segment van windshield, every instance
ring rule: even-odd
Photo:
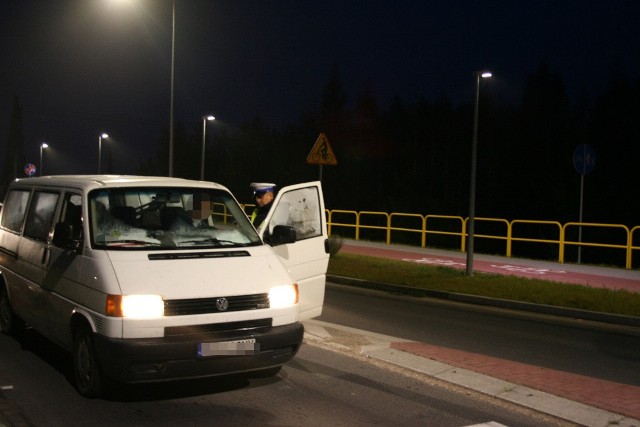
[[[89,195],[89,213],[91,244],[95,248],[130,250],[141,249],[148,250],[152,249],[191,248],[195,249],[229,247],[240,247],[263,244],[242,209],[227,191],[202,188],[152,187],[120,188],[94,190]]]

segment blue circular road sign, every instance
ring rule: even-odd
[[[586,175],[592,172],[595,165],[596,159],[595,151],[590,145],[586,144],[581,144],[576,148],[574,152],[573,159],[574,166],[578,172],[582,175]]]
[[[24,172],[27,176],[31,176],[35,175],[36,171],[36,169],[35,165],[29,163],[24,166]]]

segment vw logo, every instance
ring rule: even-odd
[[[229,305],[229,303],[227,299],[223,297],[221,298],[217,298],[216,301],[216,306],[219,311],[225,311],[228,309]]]

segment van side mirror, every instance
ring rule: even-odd
[[[270,235],[265,235],[265,241],[272,246],[293,243],[296,241],[297,237],[294,227],[283,225],[276,225]]]
[[[64,222],[60,222],[55,225],[54,234],[52,242],[54,245],[66,249],[74,249],[78,248],[80,244],[80,240],[75,237],[79,234],[79,230],[74,230],[75,226],[72,224]]]

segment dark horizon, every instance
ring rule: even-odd
[[[267,1],[176,1],[175,147],[174,176],[199,178],[202,116],[213,113],[217,120],[207,126],[206,179],[222,181],[245,203],[249,181],[288,183],[317,179],[318,172],[304,161],[320,131],[326,132],[339,164],[325,167],[323,178],[329,208],[458,215],[468,214],[469,166],[475,71],[490,69],[494,77],[483,83],[480,122],[476,216],[577,221],[580,178],[571,161],[575,147],[586,142],[594,147],[598,160],[592,173],[585,178],[584,221],[637,225],[640,211],[635,188],[640,176],[637,168],[640,107],[640,1],[506,2],[394,3]],[[0,2],[0,50],[5,54],[0,69],[0,153],[5,177],[11,113],[15,96],[21,101],[24,160],[39,166],[39,144],[49,143],[44,155],[44,174],[97,173],[99,133],[106,132],[111,136],[103,142],[102,171],[166,175],[170,96],[171,0],[129,0],[128,4],[111,0],[43,2]],[[341,89],[336,110],[327,110],[325,103],[333,69],[338,71]],[[338,114],[339,121],[329,120],[328,114]]]

